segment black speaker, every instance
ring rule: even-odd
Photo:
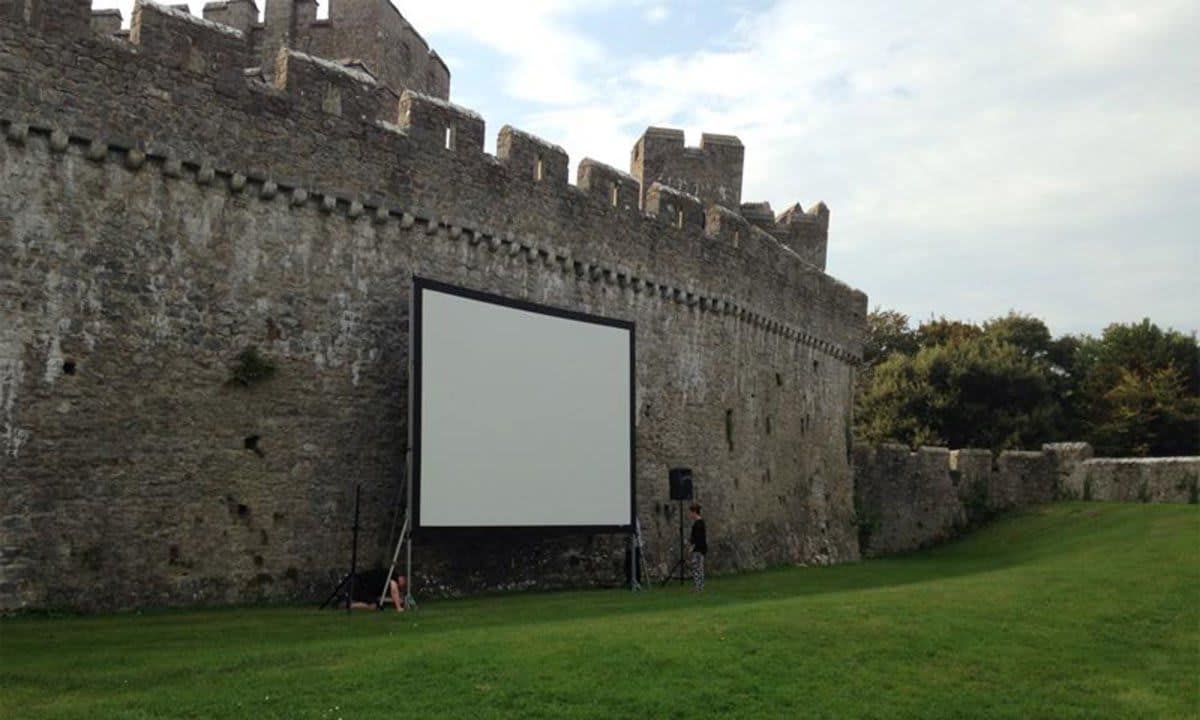
[[[669,491],[671,500],[689,500],[693,499],[693,477],[691,468],[673,468],[669,470]]]

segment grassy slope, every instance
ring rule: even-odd
[[[514,595],[427,603],[418,614],[318,612],[308,608],[260,608],[62,619],[22,618],[0,622],[0,717],[346,717],[745,717],[1006,718],[1200,717],[1200,508],[1190,506],[1106,505],[1078,503],[1043,508],[1002,520],[961,542],[920,554],[833,568],[787,569],[714,580],[703,597],[684,593],[675,586],[636,595],[622,591]]]

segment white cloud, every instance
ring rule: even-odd
[[[669,15],[669,11],[667,7],[658,3],[647,8],[644,15],[647,21],[652,24],[658,24],[663,22]]]
[[[566,19],[581,8],[596,9],[597,2],[581,2],[577,0],[524,0],[519,3],[499,3],[492,0],[447,0],[439,3],[406,3],[401,6],[404,14],[421,32],[431,36],[451,33],[467,37],[506,58],[511,64],[505,83],[505,92],[515,98],[561,105],[588,102],[592,96],[592,87],[585,68],[602,57],[600,44],[569,25]]]

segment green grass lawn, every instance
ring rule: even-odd
[[[0,716],[7,718],[339,718],[516,717],[571,718],[782,717],[877,718],[1200,718],[1200,507],[1073,503],[1036,509],[1000,520],[965,540],[926,553],[831,568],[793,568],[715,579],[701,597],[672,586],[638,594],[618,590],[497,596],[425,603],[417,614],[318,612],[310,607],[250,608],[70,618],[25,617],[0,621]]]

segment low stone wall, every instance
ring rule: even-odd
[[[1196,504],[1200,499],[1200,457],[1175,457],[1169,458],[1125,459],[1100,458],[1083,461],[1067,478],[1060,492],[1064,498],[1120,502],[1184,503]]]
[[[952,537],[968,524],[965,506],[958,496],[958,486],[950,472],[950,452],[947,448],[923,447],[911,453],[906,446],[887,444],[876,447],[856,446],[854,450],[855,506],[858,523],[860,550],[864,555],[888,554],[936,543]]]
[[[989,450],[923,447],[914,452],[901,445],[855,446],[854,453],[855,508],[862,556],[877,556],[905,552],[940,543],[1001,512],[1062,499],[1077,499],[1134,502],[1198,503],[1200,492],[1200,457],[1133,459],[1092,458],[1093,450],[1087,443],[1045,444],[1041,451],[1005,451],[994,457]]]

